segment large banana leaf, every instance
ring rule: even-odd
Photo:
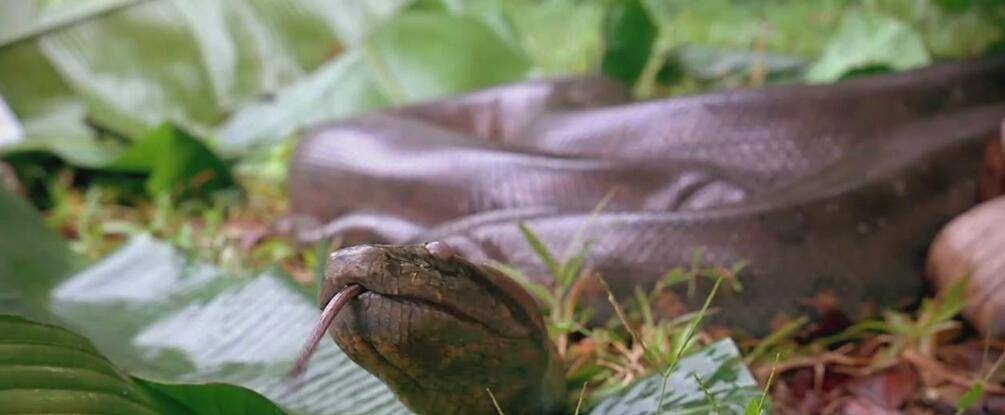
[[[763,393],[757,383],[743,363],[739,351],[730,339],[719,341],[680,361],[668,378],[658,374],[641,380],[626,390],[603,400],[591,411],[590,415],[611,415],[659,413],[681,415],[699,415],[710,414],[725,415],[758,414],[757,409],[750,412],[751,402],[759,403]],[[770,413],[770,403],[765,401],[761,413]]]
[[[402,407],[381,383],[353,363],[330,341],[323,342],[299,385],[286,375],[318,313],[314,300],[308,298],[285,278],[267,273],[249,279],[224,274],[209,265],[193,262],[166,244],[141,235],[134,238],[117,252],[80,273],[63,281],[52,290],[51,301],[53,313],[92,339],[100,350],[125,370],[142,377],[164,381],[185,382],[227,382],[248,387],[299,413],[314,414],[380,414],[403,413]]]
[[[199,136],[217,138],[220,149],[233,156],[283,139],[304,126],[392,104],[431,98],[524,78],[530,74],[568,74],[601,69],[602,56],[643,46],[652,36],[622,38],[613,24],[605,37],[603,16],[613,17],[620,2],[605,1],[453,0],[102,0],[68,1],[16,0],[0,6],[0,92],[24,123],[30,139],[21,146],[48,149],[79,165],[101,166],[117,148],[96,142],[97,136],[112,134],[132,140],[165,121],[174,123]],[[643,1],[659,32],[653,54],[631,57],[646,60],[641,83],[655,83],[656,70],[676,60],[689,59],[692,45],[716,52],[701,55],[727,61],[699,64],[703,67],[731,68],[715,77],[727,79],[750,72],[773,74],[772,58],[798,62],[817,61],[809,80],[833,80],[864,67],[910,68],[926,63],[930,57],[967,57],[982,53],[1005,39],[1005,3],[983,1],[961,8],[936,0],[829,0],[820,2],[711,0]],[[887,33],[890,38],[875,49],[863,41]],[[898,57],[905,44],[912,48],[908,57]],[[788,75],[793,66],[787,63],[780,71]],[[11,39],[33,39],[10,45]],[[621,65],[608,65],[614,75]],[[631,74],[641,69],[635,61]],[[742,59],[753,52],[757,59]]]
[[[0,340],[0,409],[4,413],[58,414],[63,413],[90,413],[136,415],[283,415],[284,411],[261,396],[247,389],[225,384],[167,384],[136,378],[123,373],[103,357],[88,340],[72,332],[56,326],[34,322],[18,316],[0,314],[0,330],[5,334]]]
[[[168,121],[203,137],[219,137],[221,150],[235,155],[257,145],[275,143],[306,124],[344,116],[386,105],[436,97],[523,78],[528,71],[527,58],[478,20],[440,10],[399,12],[409,1],[223,0],[161,0],[142,2],[72,25],[60,26],[22,42],[0,46],[0,94],[24,123],[28,138],[19,148],[48,148],[72,162],[89,166],[102,166],[118,148],[97,142],[99,134],[133,141],[152,128]],[[41,0],[31,9],[40,25],[53,19],[49,16],[66,14],[67,2],[56,2],[43,8]],[[273,94],[280,94],[280,106],[268,103]],[[310,104],[304,104],[304,89],[310,89]]]
[[[332,342],[323,342],[299,386],[285,375],[318,314],[315,304],[285,278],[267,273],[251,278],[225,275],[210,265],[193,262],[167,244],[139,234],[114,254],[86,268],[59,237],[45,228],[37,213],[25,202],[0,188],[0,314],[24,315],[32,319],[68,325],[90,338],[102,354],[128,373],[159,382],[223,382],[246,386],[297,412],[309,414],[392,414],[405,412],[388,390],[377,380],[352,363]],[[0,343],[11,340],[17,332],[0,328]],[[21,359],[35,353],[27,352],[8,357]]]
[[[50,291],[58,282],[82,268],[84,262],[70,251],[69,246],[54,233],[45,228],[41,218],[27,202],[13,195],[0,186],[0,313],[24,315],[37,320],[47,321],[51,320],[48,305]]]

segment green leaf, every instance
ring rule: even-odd
[[[712,408],[718,408],[721,415],[743,414],[752,399],[760,399],[761,393],[756,381],[742,362],[738,349],[730,340],[722,340],[681,360],[670,375],[662,408],[656,409],[660,398],[659,394],[664,378],[658,373],[643,379],[617,394],[605,398],[589,413],[593,415],[610,415],[632,413],[660,413],[669,415],[714,413]],[[696,379],[701,379],[701,385]]]
[[[12,146],[0,148],[0,153],[22,150],[38,150],[49,151],[74,164],[91,167],[107,163],[117,152],[119,148],[97,141],[97,135],[85,124],[86,108],[81,100],[76,98],[34,43],[24,43],[0,50],[0,94],[24,126],[26,138]],[[23,77],[23,73],[31,73],[31,77]]]
[[[658,30],[645,7],[640,0],[627,0],[613,3],[607,11],[604,52],[601,64],[601,73],[631,85],[635,83],[649,59]]]
[[[512,25],[520,46],[527,54],[536,72],[545,75],[565,75],[571,73],[584,73],[595,70],[603,54],[603,26],[604,8],[601,2],[580,2],[568,0],[551,1],[542,3],[523,0],[505,1],[505,16]]]
[[[865,11],[851,10],[845,14],[837,32],[828,43],[824,53],[809,70],[806,76],[807,80],[814,82],[830,82],[838,80],[851,71],[875,67],[885,67],[897,70],[906,70],[920,67],[930,63],[931,58],[922,38],[915,30],[897,18]]]
[[[249,1],[203,1],[180,0],[172,2],[149,2],[47,35],[39,40],[41,48],[55,69],[87,106],[89,114],[98,123],[127,137],[140,137],[149,129],[166,122],[176,123],[200,135],[209,135],[213,127],[231,111],[261,94],[270,92],[297,79],[309,65],[318,65],[336,44],[334,39],[318,28],[318,17],[311,17],[306,2],[290,4],[299,6],[263,13]],[[309,56],[298,49],[285,47],[291,40],[314,45]],[[279,26],[280,22],[290,24],[291,20],[304,24]],[[276,30],[286,30],[287,36],[275,35]]]
[[[561,278],[561,269],[548,247],[542,242],[535,232],[528,227],[525,223],[521,222],[518,225],[519,230],[527,242],[541,260],[546,266],[553,277],[554,278]]]
[[[956,406],[957,414],[961,414],[978,403],[983,394],[983,386],[982,382],[976,382],[957,400]]]
[[[220,148],[227,154],[239,153],[244,149],[253,148],[275,143],[288,137],[300,128],[386,106],[392,101],[376,82],[360,52],[348,51],[329,62],[301,81],[279,92],[273,101],[249,105],[234,114],[218,128]]]
[[[46,228],[38,214],[25,200],[8,192],[4,187],[0,186],[0,313],[16,313],[26,315],[34,319],[49,320],[48,307],[50,289],[61,280],[82,267],[84,261],[71,252],[68,246],[58,235]]]
[[[796,56],[813,56],[820,53],[839,22],[842,10],[848,7],[847,1],[754,1],[732,0],[706,0],[698,2],[690,0],[650,0],[646,2],[654,19],[661,29],[658,43],[669,49],[690,45],[722,50],[775,53]]]
[[[953,283],[941,298],[937,299],[929,324],[936,324],[950,320],[960,313],[966,305],[966,291],[969,281],[969,277],[965,277],[959,279]]]
[[[58,10],[49,10],[49,13],[42,13],[46,7],[45,1],[22,0],[14,2],[6,2],[0,14],[0,47],[27,41],[37,36],[70,26],[80,21],[86,21],[110,12],[137,4],[145,0],[94,0],[71,2],[59,5]]]
[[[154,414],[163,413],[157,402],[104,359],[85,338],[58,327],[32,322],[16,316],[0,315],[0,330],[4,335],[0,342],[0,406],[6,413],[53,413]]]
[[[113,363],[133,375],[166,383],[229,383],[253,390],[298,414],[403,414],[408,413],[384,385],[350,360],[332,341],[322,341],[297,389],[287,374],[303,341],[308,335],[318,316],[316,300],[308,298],[288,279],[269,273],[253,276],[228,275],[213,267],[187,258],[169,245],[146,236],[136,236],[113,254],[81,272],[61,281],[49,294],[51,312],[88,337]],[[28,284],[29,278],[17,275],[13,284]]]
[[[260,395],[247,389],[224,384],[202,385],[168,385],[132,378],[122,373],[100,354],[86,338],[60,327],[34,322],[18,316],[0,314],[0,331],[5,335],[0,341],[0,407],[7,413],[29,413],[38,414],[53,413],[152,414],[210,414],[217,415],[286,414],[281,409]]]
[[[353,363],[330,341],[322,342],[298,390],[286,376],[302,343],[313,327],[318,314],[316,300],[306,298],[289,280],[268,273],[256,276],[230,276],[211,266],[190,260],[169,245],[143,235],[133,238],[115,253],[78,273],[80,261],[55,234],[45,228],[37,213],[28,205],[0,188],[0,312],[30,315],[33,320],[58,321],[87,335],[110,362],[133,375],[162,382],[207,383],[231,383],[253,390],[301,414],[404,414],[408,413],[380,381]],[[57,353],[56,359],[67,364],[82,364],[100,371],[107,362]],[[78,335],[61,336],[63,346],[89,353],[95,349]],[[21,358],[44,357],[47,352],[13,353]],[[9,329],[0,327],[0,342],[11,340]]]
[[[751,76],[754,71],[762,71],[765,78],[769,80],[778,79],[787,79],[801,73],[806,63],[805,59],[790,55],[758,53],[750,51],[712,48],[694,45],[686,45],[673,50],[668,65],[673,65],[662,69],[668,73],[675,70],[688,77],[702,81],[714,81],[729,77],[744,79]]]
[[[950,12],[955,13],[963,12],[971,7],[972,0],[935,0],[936,4],[943,9]]]
[[[173,125],[167,124],[147,134],[103,168],[114,171],[123,171],[149,174],[146,185],[148,193],[153,196],[165,192],[175,195],[203,194],[235,185],[228,166],[208,148],[202,141]]]
[[[0,49],[0,92],[26,126],[28,140],[22,147],[52,150],[70,162],[86,166],[103,165],[111,156],[95,140],[94,124],[122,139],[137,140],[148,130],[169,121],[199,136],[209,137],[233,113],[299,80],[339,51],[338,35],[348,46],[356,43],[398,12],[406,0],[389,0],[316,2],[311,0],[267,1],[255,0],[211,1],[177,0],[149,2],[80,21],[31,41]],[[20,15],[33,15],[40,25],[79,8],[72,2],[38,2],[28,10],[12,9]],[[341,86],[325,90],[349,103],[360,98]],[[287,137],[280,131],[255,131],[275,141]],[[232,154],[244,153],[248,148],[225,147]],[[303,108],[292,108],[286,112],[298,112]],[[26,79],[22,73],[34,74]]]
[[[473,18],[429,11],[410,11],[388,20],[384,26],[303,80],[278,92],[276,100],[250,105],[232,116],[219,127],[221,148],[227,153],[237,153],[245,149],[274,143],[305,127],[379,108],[392,104],[425,100],[521,79],[526,76],[529,66],[525,56],[512,48],[489,28]]]
[[[219,383],[199,384],[173,384],[161,383],[139,378],[132,379],[141,386],[159,402],[166,407],[184,407],[194,415],[284,415],[287,413],[263,396],[249,389],[232,385]]]
[[[560,287],[567,288],[571,287],[572,284],[581,273],[589,248],[589,244],[584,244],[583,249],[578,253],[567,260],[560,265],[559,273],[556,277],[556,283]]]
[[[362,46],[365,59],[381,85],[396,102],[408,102],[425,100],[522,79],[529,69],[529,63],[524,55],[513,49],[486,26],[473,18],[433,12],[414,11],[403,13],[389,21]]]

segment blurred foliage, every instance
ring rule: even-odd
[[[112,171],[149,174],[145,188],[152,197],[165,192],[173,196],[182,197],[188,194],[205,193],[233,186],[234,182],[228,166],[195,137],[172,125],[164,125],[143,137],[117,156],[105,169]]]
[[[16,313],[36,319],[48,320],[49,316],[46,306],[50,289],[59,279],[71,274],[82,267],[83,261],[71,252],[66,242],[53,232],[45,227],[37,212],[23,200],[0,187],[0,251],[0,313]]]
[[[229,156],[246,154],[249,149],[279,142],[305,126],[389,105],[428,99],[535,76],[599,71],[632,83],[642,97],[674,93],[804,79],[825,83],[866,68],[910,69],[938,59],[976,56],[1000,46],[1005,38],[1005,4],[994,0],[824,0],[811,2],[791,0],[743,1],[486,0],[284,1],[224,1],[163,0],[147,2],[13,44],[0,45],[0,92],[27,127],[29,137],[21,148],[45,148],[76,164],[93,166],[112,157],[118,143],[100,139],[109,133],[136,141],[163,122],[171,122],[212,142],[211,146]],[[11,20],[47,23],[83,8],[78,2],[18,0],[4,10]],[[24,23],[0,29],[0,33],[24,31]],[[18,73],[34,74],[25,81]],[[116,2],[90,0],[97,5]]]
[[[640,0],[616,2],[609,8],[605,30],[605,50],[601,63],[601,72],[606,75],[630,85],[634,85],[648,62],[657,33],[657,28]]]
[[[874,13],[855,11],[846,14],[842,19],[840,26],[820,58],[809,70],[806,75],[807,80],[818,82],[830,82],[841,78],[854,71],[877,67],[889,70],[905,70],[923,66],[931,62],[931,58],[920,35],[900,20]]]

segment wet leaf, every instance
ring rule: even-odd
[[[0,190],[0,313],[15,313],[73,328],[90,338],[91,343],[76,335],[66,335],[87,350],[97,350],[122,371],[161,383],[228,383],[249,388],[302,414],[402,414],[407,413],[383,384],[350,361],[331,341],[322,342],[298,390],[286,375],[318,314],[315,301],[307,298],[288,279],[268,273],[253,277],[228,275],[207,264],[193,261],[167,244],[140,234],[110,256],[82,270],[82,263],[55,234],[45,228],[37,213],[26,202]],[[216,394],[240,397],[244,392],[221,386],[195,391],[186,386],[158,386],[161,393],[195,401],[209,399]],[[11,331],[0,327],[0,342],[9,340]],[[14,352],[18,358],[31,357],[34,352]],[[260,399],[246,396],[242,400],[250,405]]]
[[[957,413],[962,413],[977,404],[977,403],[981,398],[983,394],[983,384],[980,382],[976,382],[957,400],[956,407]]]
[[[894,410],[901,407],[915,392],[919,384],[919,375],[909,366],[901,365],[874,374],[853,379],[847,386],[850,392],[856,396],[864,399],[885,409]]]
[[[392,104],[425,100],[521,79],[526,75],[530,65],[524,55],[513,49],[487,26],[472,18],[439,12],[411,11],[390,19],[378,30],[300,82],[279,91],[275,101],[251,105],[233,115],[220,128],[220,145],[228,153],[278,142],[297,130],[329,120],[341,118]]]
[[[629,85],[633,85],[639,77],[648,60],[659,30],[651,18],[641,0],[616,1],[608,9],[606,19],[604,54],[601,63],[601,72],[605,75],[622,81]]]
[[[849,72],[860,69],[881,66],[896,70],[904,70],[918,68],[931,62],[931,58],[922,38],[916,31],[899,19],[881,14],[857,10],[853,10],[846,13],[839,28],[816,63],[810,68],[806,76],[810,82],[831,82],[840,79]]]
[[[750,401],[761,399],[761,392],[755,380],[743,364],[738,349],[730,340],[722,340],[681,360],[669,378],[661,412],[668,415],[685,414],[708,414],[717,406],[720,414],[744,414]],[[655,413],[663,379],[661,374],[655,374],[638,382],[617,395],[604,398],[589,414],[602,415]],[[766,402],[765,412],[770,414],[770,407]],[[715,399],[707,399],[706,392]],[[702,385],[695,379],[701,379]]]
[[[965,277],[957,280],[950,286],[942,297],[937,299],[930,317],[929,324],[935,325],[952,319],[961,312],[966,305],[966,291],[969,281],[969,277]]]
[[[0,50],[0,91],[27,128],[28,141],[22,146],[53,151],[73,163],[88,166],[101,165],[113,156],[94,140],[106,131],[118,139],[139,140],[150,129],[169,121],[201,137],[212,137],[215,130],[235,112],[295,83],[335,54],[341,45],[354,45],[377,30],[407,2],[401,0],[312,2],[308,1],[263,2],[255,0],[221,1],[176,0],[139,4],[59,28],[38,38]],[[40,25],[74,8],[70,2],[40,2],[20,14],[36,14]],[[283,129],[263,132],[259,129],[253,132],[269,136],[273,142],[286,137]],[[223,146],[231,154],[247,152],[248,147]],[[341,101],[354,102],[358,96],[340,95]],[[251,140],[233,140],[238,144],[258,144]],[[18,74],[33,73],[28,83]],[[472,48],[454,49],[462,54]],[[298,112],[301,108],[290,108],[286,112]],[[372,108],[362,105],[354,111]]]
[[[569,0],[553,1],[542,3],[523,0],[505,1],[505,16],[512,25],[519,44],[526,52],[536,72],[546,75],[562,75],[572,73],[584,73],[596,70],[603,54],[603,26],[604,8],[600,1],[577,2]]]
[[[132,378],[159,402],[168,409],[166,413],[176,413],[169,408],[177,407],[183,407],[194,415],[284,415],[288,413],[263,396],[248,389],[228,384],[218,383],[194,384],[175,384],[161,383],[139,378]]]
[[[0,342],[0,406],[6,413],[93,413],[150,415],[165,413],[154,399],[128,377],[117,370],[84,338],[61,328],[32,322],[16,316],[0,315],[0,330],[4,335]]]
[[[167,124],[149,133],[130,147],[104,168],[113,171],[123,171],[149,174],[146,184],[147,192],[152,196],[165,192],[175,195],[203,194],[235,185],[228,166],[205,145],[203,141],[175,126]]]
[[[529,68],[529,63],[524,55],[514,50],[486,26],[474,19],[441,13],[415,11],[401,14],[378,30],[363,46],[364,56],[375,77],[389,96],[400,102],[426,100],[447,95],[522,79]]]
[[[382,383],[354,364],[330,340],[322,343],[298,390],[286,376],[303,339],[307,336],[318,314],[316,305],[286,279],[267,273],[253,278],[236,278],[208,265],[189,260],[169,246],[145,236],[136,237],[111,256],[72,276],[74,258],[54,235],[44,231],[36,214],[25,204],[0,193],[0,245],[6,249],[0,252],[0,290],[4,295],[0,302],[3,311],[38,315],[51,321],[60,321],[87,335],[110,361],[130,374],[169,383],[229,383],[249,388],[302,414],[401,414],[406,412]],[[187,387],[163,386],[159,392],[195,401],[212,399],[212,394],[237,394],[223,386],[201,391],[199,395]],[[247,398],[249,406],[258,400]]]
[[[245,149],[264,146],[284,140],[302,128],[328,120],[340,118],[389,105],[391,101],[387,94],[383,91],[370,71],[361,53],[357,51],[349,51],[332,60],[304,79],[278,92],[273,100],[247,105],[222,123],[218,130],[220,147],[226,153],[238,153]]]
[[[394,414],[407,413],[381,382],[354,364],[330,341],[323,341],[297,389],[287,374],[303,341],[319,315],[315,301],[307,298],[288,279],[267,273],[252,277],[227,275],[209,265],[192,261],[168,245],[146,236],[137,236],[112,255],[62,282],[51,293],[53,313],[89,337],[110,360],[129,373],[161,382],[208,383],[230,383],[251,389],[300,414]]]
[[[104,165],[120,150],[114,143],[100,142],[98,136],[86,123],[86,107],[73,93],[51,66],[35,43],[14,45],[0,51],[0,94],[24,127],[25,139],[13,145],[1,146],[0,153],[24,150],[37,150],[50,151],[71,163],[88,167]],[[23,78],[22,73],[32,73],[31,77]]]
[[[241,415],[264,414],[282,415],[286,413],[263,397],[247,389],[225,384],[193,385],[170,385],[134,378],[124,374],[101,355],[86,338],[57,326],[38,323],[16,316],[0,314],[0,330],[5,336],[0,340],[0,407],[7,413],[55,414],[60,413],[143,414]]]
[[[560,278],[562,272],[559,264],[554,257],[551,251],[537,235],[533,230],[523,223],[519,223],[518,227],[524,238],[539,258],[547,267],[553,278]],[[560,283],[559,286],[566,286]]]
[[[51,319],[48,312],[49,290],[61,280],[82,267],[84,261],[71,252],[67,244],[53,232],[45,227],[37,212],[23,199],[8,192],[4,187],[0,186],[0,313],[15,313],[25,315],[37,320],[47,321]]]

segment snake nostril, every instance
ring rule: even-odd
[[[337,250],[331,253],[328,258],[320,292],[322,303],[334,296],[336,291],[342,288],[349,283],[372,280],[373,265],[383,263],[385,258],[385,251],[382,247],[367,245],[358,245]]]
[[[454,257],[458,253],[453,247],[446,243],[441,241],[433,241],[425,244],[425,249],[436,258],[445,261]]]
[[[370,245],[358,245],[337,250],[331,253],[328,258],[327,269],[329,275],[354,273],[355,272],[365,272],[370,264],[374,263],[381,258],[384,254],[383,250],[378,247]]]

